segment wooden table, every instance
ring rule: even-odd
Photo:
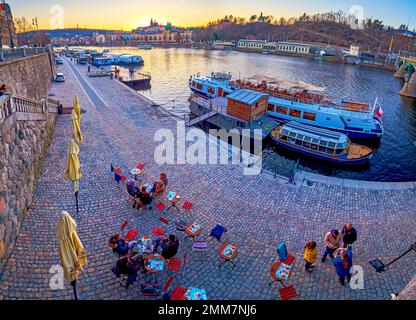
[[[225,255],[223,253],[224,249],[229,245],[234,246],[233,244],[229,243],[224,243],[219,247],[218,252],[219,255],[224,261],[220,263],[219,267],[221,267],[221,265],[227,262],[231,263],[233,265],[233,269],[234,269],[236,265],[235,264],[233,261],[230,260],[235,259],[238,253],[238,249],[235,245],[236,249],[233,252],[231,256]]]
[[[270,274],[273,279],[269,284],[269,287],[272,283],[276,282],[280,282],[283,286],[285,286],[284,281],[288,280],[285,278],[281,278],[277,277],[276,272],[282,264],[285,264],[281,261],[278,261],[272,264],[270,271]],[[293,268],[291,265],[291,269],[289,273],[288,279],[290,278]]]
[[[185,238],[191,237],[195,242],[195,237],[201,234],[202,230],[202,229],[201,225],[200,227],[196,232],[192,232],[189,228],[196,222],[189,222],[185,227],[185,231],[187,235]]]

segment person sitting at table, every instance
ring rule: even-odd
[[[144,207],[148,205],[150,210],[152,209],[151,205],[153,198],[150,194],[149,191],[148,193],[145,186],[142,186],[138,195],[138,197],[141,203]]]
[[[169,259],[174,257],[177,253],[179,245],[179,241],[175,235],[171,234],[168,238],[158,238],[156,239],[156,243],[154,248],[154,252],[156,252],[159,246],[162,248],[162,255],[165,259]]]
[[[168,182],[167,173],[161,173],[160,176],[160,180],[163,181],[165,188],[168,186]]]
[[[163,195],[163,194],[165,191],[165,185],[163,181],[161,180],[157,180],[154,184],[152,188],[151,193],[155,197]]]
[[[119,256],[124,256],[129,252],[130,248],[127,241],[121,238],[122,237],[118,234],[114,234],[116,235],[111,236],[109,241],[108,243],[109,247],[111,247],[114,253],[115,253]]]
[[[121,273],[128,276],[126,287],[129,287],[133,282],[137,280],[137,274],[139,271],[146,272],[143,255],[139,254],[133,256],[128,256],[130,255],[120,257],[117,261],[115,266],[112,270],[116,277],[120,277]]]

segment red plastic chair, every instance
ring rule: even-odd
[[[279,293],[282,300],[289,300],[298,297],[298,295],[295,289],[292,285],[290,285],[279,289]]]
[[[182,208],[189,211],[192,210],[193,204],[193,203],[189,201],[185,201],[182,206]]]
[[[160,217],[159,220],[160,221],[164,224],[167,225],[169,225],[169,223],[168,219],[164,218],[165,217]]]
[[[168,270],[171,271],[180,271],[181,267],[181,259],[179,258],[170,258],[168,264]]]
[[[129,230],[126,235],[125,238],[126,240],[131,241],[136,239],[138,232],[137,230]]]
[[[188,289],[180,286],[175,286],[170,296],[170,300],[174,300],[175,301],[180,300],[184,300],[184,296]]]
[[[286,260],[282,260],[281,262],[282,262],[289,265],[294,262],[295,258],[294,256],[289,253],[288,252],[288,256]]]
[[[144,162],[143,164],[141,163],[139,163],[136,168],[140,170],[143,170],[145,166]]]
[[[168,289],[170,285],[173,280],[173,276],[170,276],[167,280],[162,289],[162,291],[167,291],[167,289]]]
[[[161,236],[165,234],[166,233],[164,229],[163,231],[163,229],[159,227],[156,227],[152,229],[152,233],[155,235],[160,237]]]
[[[162,212],[166,209],[166,205],[164,203],[160,202],[156,204],[155,207],[161,212]]]
[[[121,181],[124,182],[126,181],[127,177],[125,175],[121,175]]]
[[[118,167],[114,169],[114,173],[120,175],[122,173],[122,169]]]

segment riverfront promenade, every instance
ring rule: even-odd
[[[60,68],[66,75],[66,83],[54,84],[51,92],[67,106],[72,104],[73,95],[78,95],[83,113],[81,124],[85,140],[80,149],[80,160],[83,176],[80,182],[80,214],[75,213],[75,203],[71,183],[65,180],[66,152],[70,137],[70,115],[59,115],[56,129],[34,197],[32,206],[23,225],[13,253],[7,264],[0,280],[0,299],[72,299],[72,289],[66,281],[64,290],[49,289],[50,267],[59,263],[58,243],[55,237],[56,222],[61,210],[68,210],[78,223],[78,233],[88,254],[88,264],[78,280],[78,290],[82,299],[140,299],[136,282],[128,290],[122,288],[110,270],[113,264],[111,251],[107,246],[108,237],[118,232],[122,222],[127,219],[129,223],[128,228],[137,229],[140,234],[149,234],[152,228],[160,225],[157,212],[138,212],[131,207],[125,192],[117,186],[110,171],[110,162],[125,168],[133,168],[139,160],[146,163],[148,181],[153,182],[162,170],[170,176],[168,189],[180,192],[183,199],[194,202],[194,211],[182,217],[173,210],[165,216],[172,222],[180,218],[198,221],[204,227],[203,239],[217,222],[228,228],[227,238],[238,245],[239,250],[234,271],[227,265],[219,269],[220,260],[214,242],[210,243],[208,261],[192,261],[191,240],[180,239],[179,258],[186,252],[191,256],[185,273],[174,274],[173,285],[205,287],[209,299],[280,299],[276,285],[269,287],[269,268],[277,255],[275,249],[278,242],[286,241],[290,252],[297,256],[290,282],[300,294],[299,299],[385,299],[393,292],[400,292],[416,272],[413,252],[401,260],[382,276],[373,271],[368,261],[377,257],[388,261],[407,249],[415,241],[416,219],[416,193],[414,189],[398,190],[373,190],[348,188],[317,183],[314,188],[289,186],[265,176],[244,176],[241,167],[231,165],[156,165],[153,156],[157,143],[153,139],[156,129],[167,128],[176,133],[176,120],[163,112],[150,106],[149,102],[115,80],[86,77],[86,66],[75,66],[66,60]],[[320,255],[324,249],[323,236],[332,227],[341,228],[345,222],[351,222],[358,231],[358,240],[353,249],[353,262],[364,267],[364,290],[354,290],[340,285],[330,260],[323,264],[319,260],[313,274],[303,272],[303,247],[308,240],[316,240]],[[162,284],[167,278],[169,272],[165,271],[157,276]]]

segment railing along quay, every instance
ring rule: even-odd
[[[10,94],[5,94],[0,97],[0,125],[9,117],[14,113],[19,112],[17,113],[40,114],[46,114],[48,111],[48,106],[51,105],[57,109],[60,103],[60,101],[49,98],[43,98],[42,100],[38,101],[32,99],[14,96]]]
[[[30,56],[32,56],[44,53],[49,52],[47,47],[37,47],[33,48],[9,48],[5,49],[0,48],[0,62],[6,61],[10,61]]]

